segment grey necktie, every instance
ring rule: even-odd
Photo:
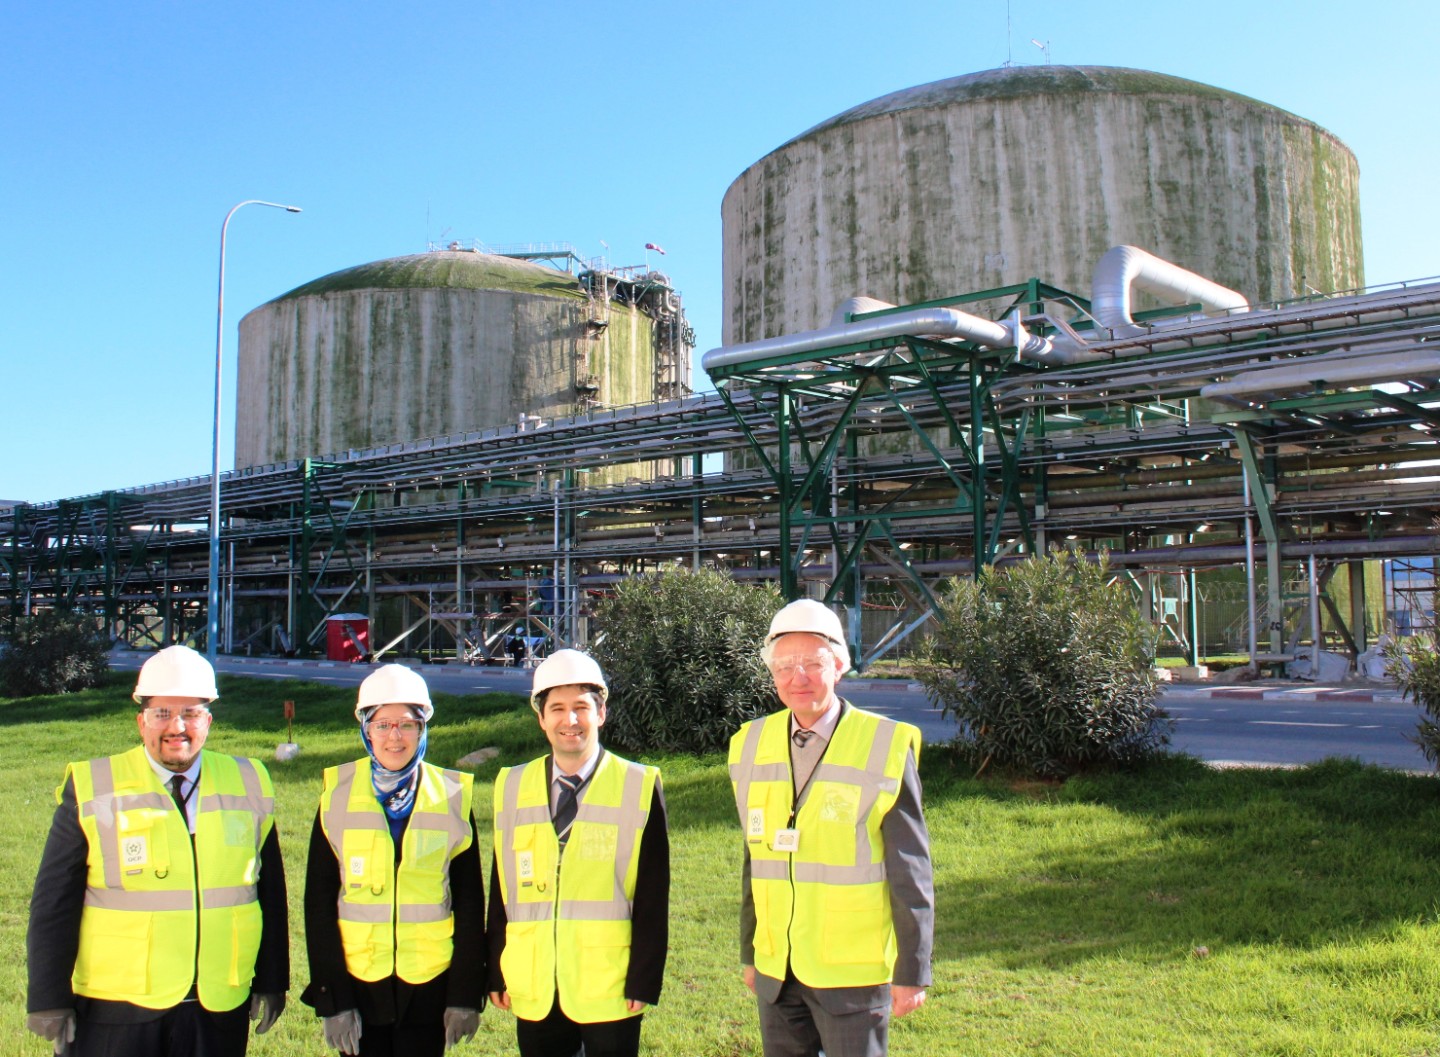
[[[579,777],[557,774],[555,779],[561,786],[553,819],[553,823],[559,842],[563,848],[568,839],[578,808],[578,790],[582,782]]]
[[[815,731],[798,727],[791,735],[793,748],[791,753],[794,787],[797,795],[806,788],[823,752],[824,739]]]

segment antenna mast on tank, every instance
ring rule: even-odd
[[[1008,68],[1013,65],[1012,44],[1011,7],[1010,0],[1006,0],[1006,34],[1007,56],[1004,66]]]

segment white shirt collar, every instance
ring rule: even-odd
[[[148,750],[144,750],[148,761],[166,789],[169,790],[171,781],[176,774],[182,774],[187,782],[181,785],[185,795],[197,783],[202,761],[202,757],[198,754],[190,766],[183,772],[175,772],[162,766],[151,757]]]
[[[830,706],[808,729],[828,742],[832,736],[842,710],[842,705],[837,695],[832,702]],[[793,734],[801,728],[793,713],[790,720],[790,733]]]
[[[578,777],[582,783],[587,780],[594,771],[603,752],[603,749],[598,751],[580,766],[578,771],[571,777]],[[552,758],[552,785],[562,772]]]

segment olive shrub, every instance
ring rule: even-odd
[[[68,693],[96,686],[109,669],[107,643],[99,633],[95,619],[85,614],[47,610],[16,621],[8,641],[0,650],[0,691],[12,697]]]
[[[1134,763],[1161,750],[1169,741],[1170,721],[1157,704],[1158,686],[1152,665],[1156,634],[1122,584],[1111,582],[1105,557],[1095,564],[1074,553],[1054,551],[1002,568],[986,568],[976,580],[949,580],[939,597],[938,631],[925,648],[917,676],[932,702],[960,722],[959,742],[983,766],[991,764],[1054,779],[1101,766]]]
[[[723,750],[741,723],[774,710],[777,703],[769,677],[758,656],[771,617],[782,603],[772,588],[743,585],[721,572],[676,570],[621,581],[613,595],[598,606],[592,627],[597,641],[592,651],[607,677],[610,692],[605,741],[630,750],[704,753]]]

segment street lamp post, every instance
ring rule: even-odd
[[[213,666],[217,658],[219,629],[220,499],[220,441],[222,414],[222,378],[224,322],[225,256],[228,224],[237,211],[247,205],[259,205],[281,209],[293,213],[301,212],[300,207],[259,200],[245,200],[231,208],[221,225],[215,366],[211,488],[209,526],[209,569],[206,654]]]

